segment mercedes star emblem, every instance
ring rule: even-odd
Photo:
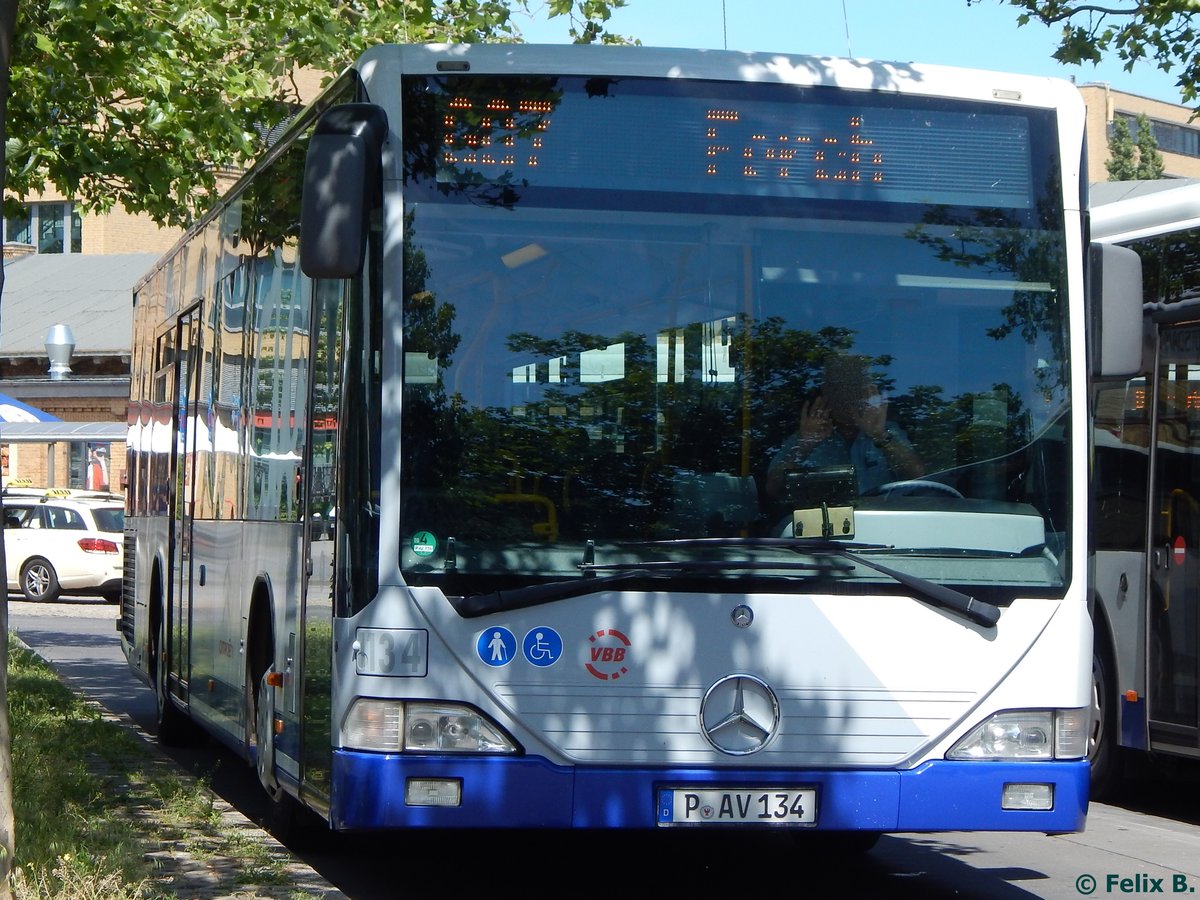
[[[740,604],[731,611],[731,619],[734,625],[740,628],[747,628],[753,622],[754,616],[753,610],[747,605]]]
[[[762,680],[750,675],[739,674],[722,677],[706,691],[700,707],[700,723],[703,734],[711,745],[720,752],[736,756],[752,754],[762,749],[773,737],[778,729],[780,718],[779,702],[773,690]]]

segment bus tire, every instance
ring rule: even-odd
[[[253,759],[258,779],[267,796],[268,805],[263,824],[279,841],[294,851],[315,849],[320,846],[320,835],[327,832],[322,820],[292,796],[278,780],[275,773],[273,687],[266,682],[273,669],[271,648],[259,647],[259,652],[250,654],[245,687],[247,743]]]
[[[160,610],[153,650],[157,737],[162,744],[169,746],[186,746],[195,743],[197,735],[187,715],[176,706],[170,695],[169,682],[168,636],[165,610]]]
[[[1097,629],[1093,650],[1091,704],[1087,752],[1091,770],[1090,783],[1090,797],[1096,800],[1110,799],[1120,784],[1121,766],[1120,749],[1117,744],[1116,731],[1115,689],[1111,659],[1108,649],[1108,643]]]
[[[277,800],[282,790],[275,776],[274,767],[274,743],[272,738],[273,704],[270,700],[271,687],[267,683],[267,679],[273,668],[269,668],[256,677],[253,672],[248,672],[246,680],[247,699],[248,703],[246,717],[248,729],[248,744],[251,749],[259,782],[272,801]]]

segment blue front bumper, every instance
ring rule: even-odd
[[[931,761],[909,771],[815,770],[806,771],[559,767],[537,757],[469,757],[453,759],[337,751],[333,760],[332,824],[336,829],[357,830],[416,827],[453,828],[655,828],[658,789],[676,787],[816,787],[818,794],[817,827],[822,830],[863,830],[887,832],[952,831],[1024,831],[1053,833],[1083,831],[1088,801],[1089,769],[1088,761],[1024,762],[985,762]],[[405,805],[405,783],[412,779],[457,779],[462,785],[462,803],[455,808]],[[1002,810],[1001,793],[1008,783],[1053,784],[1053,808],[1046,810]]]

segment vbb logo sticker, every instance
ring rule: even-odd
[[[589,636],[589,653],[590,659],[586,664],[586,669],[594,676],[602,680],[615,680],[628,673],[627,663],[631,646],[630,640],[620,631],[612,628],[598,631]]]

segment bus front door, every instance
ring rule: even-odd
[[[307,573],[302,604],[303,651],[300,670],[302,706],[301,719],[301,767],[302,795],[310,805],[323,812],[328,811],[331,786],[331,727],[329,701],[332,690],[332,641],[335,576],[335,538],[337,521],[339,422],[342,399],[345,282],[324,280],[314,283],[313,339],[311,349],[312,385],[303,496],[304,510],[304,553]]]
[[[1171,748],[1177,751],[1200,750],[1200,585],[1200,326],[1186,324],[1161,328],[1155,385],[1151,520],[1149,527],[1149,594],[1147,600],[1148,692],[1151,747]]]

